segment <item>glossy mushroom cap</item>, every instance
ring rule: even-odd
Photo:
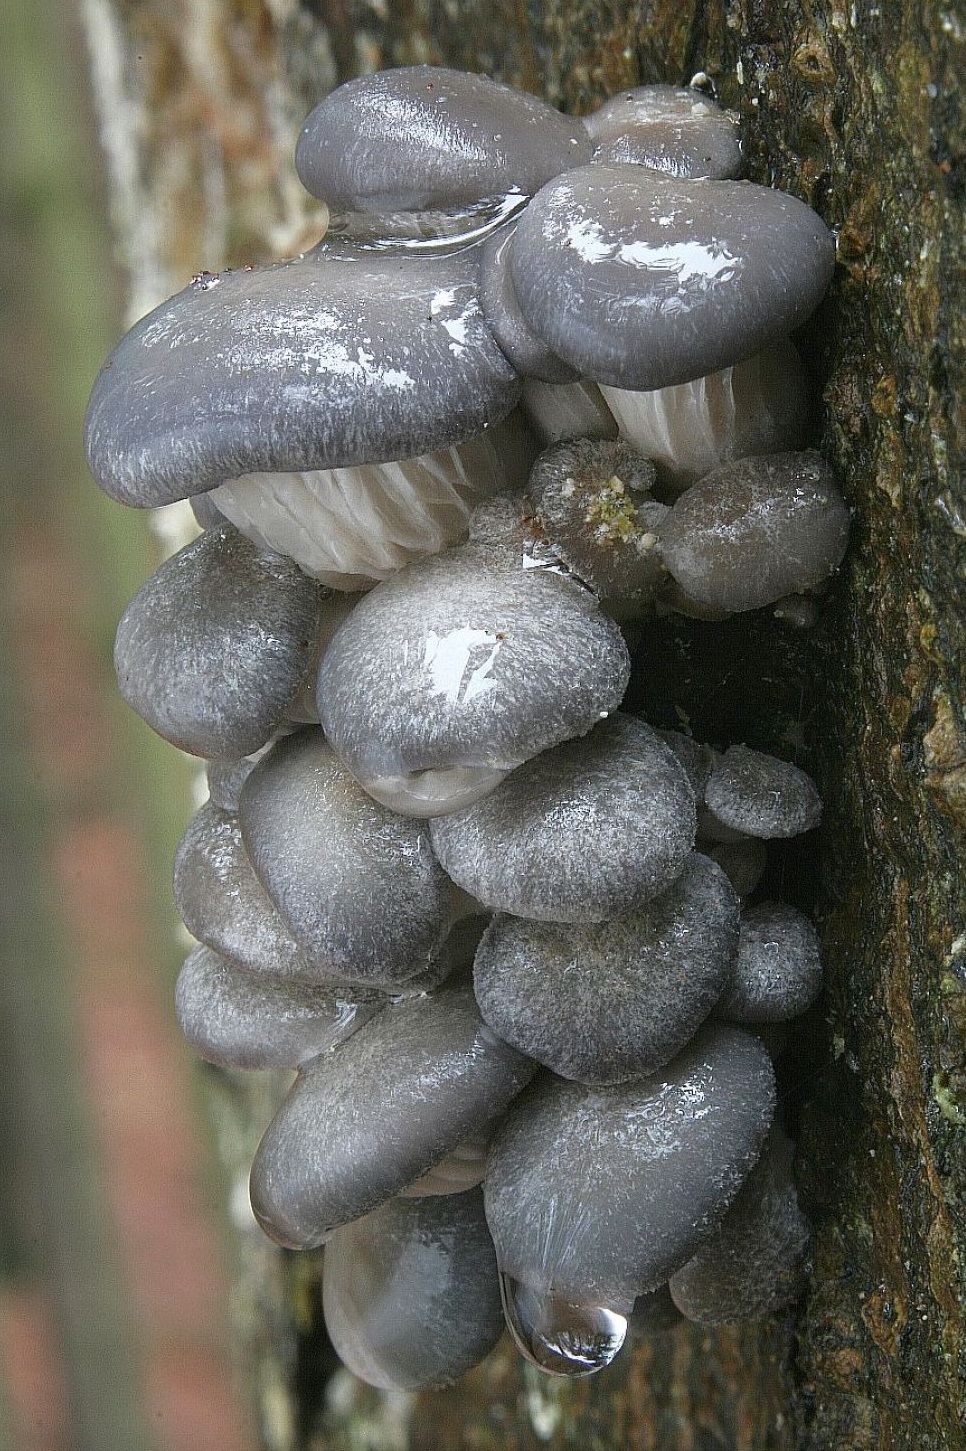
[[[742,164],[738,127],[734,119],[707,95],[693,88],[679,88],[666,85],[652,85],[624,91],[608,100],[599,110],[583,119],[595,145],[594,160],[603,163],[635,163],[672,177],[731,179],[739,176]]]
[[[676,881],[662,894],[609,921],[592,925],[565,926],[497,914],[480,943],[474,969],[474,988],[484,1018],[501,1037],[564,1078],[592,1085],[621,1084],[656,1072],[689,1042],[726,987],[738,942],[738,900],[723,871],[707,858],[694,852]]]
[[[738,951],[733,963],[729,983],[717,1007],[718,1014],[734,1021],[754,1023],[782,1022],[804,1013],[820,992],[822,980],[822,963],[819,939],[813,924],[801,913],[783,903],[762,902],[742,914]]]
[[[394,1004],[363,1027],[336,1051],[307,1064],[261,1140],[251,1171],[251,1198],[256,1217],[269,1237],[293,1249],[319,1246],[334,1228],[365,1215],[417,1179],[459,1145],[488,1129],[531,1077],[535,1066],[499,1039],[484,1025],[470,991],[462,988]]]
[[[815,213],[795,197],[753,184],[721,181],[679,182],[655,176],[638,167],[591,165],[571,171],[545,186],[527,207],[516,229],[510,267],[515,292],[527,324],[557,355],[594,380],[620,388],[654,389],[682,383],[746,359],[799,326],[817,306],[832,275],[835,251],[833,238]]]
[[[380,212],[474,207],[482,198],[500,197],[514,191],[529,196],[554,175],[590,160],[591,146],[582,122],[563,115],[539,99],[484,76],[439,67],[415,66],[387,70],[354,79],[337,88],[318,105],[305,122],[296,147],[296,170],[307,189],[334,209]]]
[[[823,583],[842,561],[848,541],[849,514],[830,469],[814,450],[742,459],[714,471],[684,492],[658,526],[660,556],[676,581],[694,599],[715,608],[738,611],[758,608],[794,593],[810,590]]]
[[[810,1236],[808,1223],[799,1206],[792,1171],[792,1145],[777,1127],[770,1134],[762,1155],[728,1212],[696,1255],[671,1277],[669,1289],[675,1303],[687,1318],[708,1326],[758,1318],[786,1307],[802,1289],[806,1254]]]
[[[782,339],[749,359],[676,386],[644,392],[604,387],[600,390],[627,443],[653,461],[665,492],[680,492],[713,471],[736,459],[802,448],[808,439],[812,421],[812,405],[809,385],[798,351],[788,339]]]
[[[627,684],[630,660],[619,630],[584,589],[545,569],[525,569],[502,553],[471,544],[408,567],[367,594],[335,636],[323,660],[318,681],[318,710],[328,741],[368,792],[406,812],[431,815],[461,808],[492,789],[509,770],[563,740],[583,734],[619,704]]]
[[[237,816],[207,802],[193,815],[182,837],[175,855],[173,893],[176,907],[189,933],[210,948],[254,973],[312,983],[330,981],[335,974],[324,964],[315,964],[300,947],[255,874],[243,842]]]
[[[509,260],[516,226],[511,225],[501,229],[488,239],[482,248],[480,260],[480,286],[482,307],[488,323],[504,354],[520,374],[555,384],[576,381],[578,375],[574,369],[555,356],[545,343],[532,332],[520,310],[509,273]]]
[[[596,726],[588,736],[541,753],[510,774],[491,794],[468,808],[431,822],[433,848],[450,877],[490,909],[553,922],[602,922],[663,891],[679,876],[693,847],[696,821],[693,793],[683,768],[663,741],[645,723],[619,713]]]
[[[821,800],[812,779],[794,764],[741,745],[733,745],[716,758],[705,792],[705,802],[714,819],[729,831],[767,839],[792,837],[813,829],[821,819]],[[706,819],[705,830],[712,823]]]
[[[519,394],[518,378],[493,339],[479,305],[475,258],[308,256],[261,270],[245,269],[202,278],[137,323],[119,343],[95,382],[86,420],[90,468],[103,488],[120,502],[151,507],[207,490],[246,474],[327,469],[407,458],[450,446],[477,434],[509,413]]]
[[[296,1066],[335,1047],[387,1004],[384,995],[355,989],[351,995],[335,987],[281,981],[246,971],[201,944],[190,953],[183,966],[176,985],[175,1004],[179,1025],[186,1040],[205,1060],[227,1068],[254,1070]]]
[[[317,730],[310,729],[279,742],[250,774],[241,793],[239,815],[243,838],[257,876],[303,951],[334,976],[389,988],[426,970],[435,960],[452,919],[453,890],[432,851],[426,826],[394,814],[372,800],[354,781]]]
[[[656,529],[668,509],[649,496],[656,477],[652,463],[624,443],[581,438],[546,449],[533,464],[526,493],[544,539],[581,580],[600,595],[648,601],[666,575],[657,551]]]
[[[319,589],[287,559],[258,548],[226,523],[211,528],[161,565],[128,605],[118,626],[114,656],[119,688],[126,701],[163,737],[192,754],[213,757],[246,755],[262,746],[283,718],[308,668],[320,607]]]
[[[484,1216],[481,1192],[413,1200],[395,1199],[356,1222],[336,1230],[326,1244],[323,1265],[323,1299],[326,1328],[338,1356],[353,1373],[376,1387],[408,1391],[448,1384],[473,1367],[492,1350],[504,1330],[495,1254]]]
[[[718,1026],[706,1031],[658,1077],[616,1088],[589,1088],[542,1075],[512,1108],[492,1144],[484,1191],[487,1217],[505,1284],[505,1301],[514,1337],[525,1356],[559,1373],[587,1373],[609,1362],[624,1336],[613,1323],[611,1346],[605,1333],[608,1318],[628,1316],[636,1296],[658,1287],[694,1254],[723,1216],[757,1158],[772,1117],[775,1091],[771,1062],[760,1040],[738,1030]],[[563,1317],[573,1322],[576,1309],[586,1329],[583,1346],[578,1327],[568,1349],[552,1341],[553,1326]]]

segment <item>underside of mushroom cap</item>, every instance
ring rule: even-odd
[[[105,491],[126,504],[154,506],[199,493],[247,473],[315,470],[405,458],[451,446],[506,416],[519,396],[519,381],[486,326],[478,299],[474,260],[456,257],[427,259],[406,256],[303,258],[260,270],[246,269],[201,278],[136,324],[117,346],[95,382],[87,417],[87,448],[91,470]]]
[[[515,292],[527,324],[563,359],[594,380],[621,388],[650,390],[679,384],[746,359],[803,323],[817,305],[833,275],[835,242],[817,214],[793,196],[749,183],[703,180],[677,182],[632,166],[592,164],[567,173],[546,185],[527,207],[517,227],[510,264]]]
[[[309,191],[335,209],[386,212],[460,207],[515,191],[527,196],[560,172],[590,160],[591,148],[584,126],[536,97],[484,76],[441,67],[417,66],[396,68],[352,79],[333,91],[308,116],[298,140],[295,162],[300,179]]]

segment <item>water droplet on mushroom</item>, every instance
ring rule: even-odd
[[[591,1375],[611,1364],[623,1345],[627,1330],[627,1317],[605,1306],[578,1304],[533,1289],[509,1275],[501,1274],[500,1281],[505,1315],[512,1338],[523,1356],[543,1372],[557,1376],[576,1377]]]

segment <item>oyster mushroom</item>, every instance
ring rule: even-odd
[[[536,1066],[502,1041],[484,1024],[469,989],[454,989],[392,1005],[353,1035],[335,1052],[308,1062],[261,1140],[251,1171],[251,1198],[256,1217],[269,1237],[291,1248],[311,1248],[323,1243],[333,1229],[371,1212],[475,1135],[486,1131],[531,1078]]]
[[[618,712],[584,737],[543,752],[515,770],[486,797],[467,808],[432,821],[430,828],[435,852],[450,877],[489,909],[552,922],[602,922],[667,889],[681,873],[694,844],[696,818],[693,793],[682,766],[657,734],[642,722]]]
[[[681,589],[701,604],[730,611],[751,610],[821,585],[841,563],[848,541],[849,514],[831,471],[815,450],[742,459],[711,472],[681,495],[657,526],[659,555]]]
[[[323,1265],[323,1305],[327,1332],[338,1355],[351,1371],[372,1386],[407,1391],[448,1384],[473,1367],[493,1349],[504,1328],[495,1254],[484,1216],[481,1192],[414,1200],[394,1199],[357,1221],[334,1231],[326,1244]]]
[[[654,389],[682,383],[744,360],[790,332],[810,315],[826,290],[834,264],[834,240],[817,215],[794,197],[752,184],[724,181],[676,181],[653,175],[638,167],[595,164],[574,169],[546,185],[528,205],[518,224],[511,251],[510,270],[517,301],[529,326],[559,357],[598,382],[620,388]]]
[[[773,1115],[775,1091],[771,1060],[757,1037],[719,1024],[703,1032],[665,1071],[651,1079],[614,1088],[589,1088],[543,1074],[512,1108],[492,1143],[484,1189],[486,1213],[501,1269],[506,1318],[519,1350],[543,1370],[562,1375],[587,1375],[609,1364],[621,1347],[635,1298],[658,1287],[693,1256],[724,1215],[758,1157]]]
[[[330,93],[308,116],[297,143],[295,165],[303,185],[331,208],[379,213],[476,207],[482,199],[517,193],[523,200],[554,175],[590,159],[591,147],[584,125],[532,96],[484,76],[440,67],[399,67],[350,80]]]
[[[429,816],[459,809],[492,790],[510,770],[562,740],[584,734],[620,703],[629,677],[629,657],[620,632],[587,591],[546,569],[522,569],[519,553],[474,543],[407,567],[363,598],[334,638],[322,662],[318,680],[318,710],[327,739],[367,792],[398,811]]]
[[[560,1076],[590,1085],[620,1084],[655,1073],[690,1041],[725,989],[738,943],[739,902],[723,871],[707,858],[694,852],[672,887],[606,923],[566,925],[496,915],[483,937],[474,962],[474,989],[484,1018],[501,1037]]]
[[[95,383],[86,420],[90,468],[104,489],[121,502],[150,507],[211,489],[245,474],[320,470],[409,458],[464,441],[505,417],[520,395],[518,378],[493,339],[479,305],[475,257],[308,255],[275,266],[203,277],[140,321],[121,339]]]
[[[762,902],[742,914],[738,950],[732,965],[729,983],[716,1009],[719,1015],[738,1022],[759,1023],[783,1022],[805,1012],[820,992],[822,980],[822,961],[818,935],[812,923],[801,913],[783,903]]]
[[[258,548],[227,523],[213,527],[161,565],[128,605],[117,628],[114,657],[119,688],[126,701],[162,736],[189,753],[210,757],[245,756],[261,747],[280,723],[298,691],[309,664],[320,610],[320,590],[286,558]]]
[[[433,855],[427,826],[387,811],[357,785],[317,730],[310,729],[280,741],[250,774],[241,792],[239,814],[242,836],[256,874],[304,953],[337,977],[389,988],[426,971],[436,959],[456,911],[452,886]]]
[[[673,1301],[688,1319],[712,1326],[759,1318],[783,1308],[794,1300],[803,1286],[806,1254],[810,1237],[808,1224],[799,1206],[792,1171],[793,1146],[781,1130],[773,1127],[759,1161],[740,1190],[731,1208],[694,1257],[671,1276],[669,1287]]]
[[[244,1069],[296,1068],[302,1063],[335,1047],[387,1004],[384,995],[362,989],[349,993],[336,987],[284,982],[248,972],[201,944],[190,953],[181,970],[176,987],[175,1005],[179,1026],[188,1043],[206,1060],[227,1068]]]
[[[595,145],[593,160],[602,163],[634,163],[672,177],[729,179],[739,176],[742,164],[738,127],[734,118],[705,93],[694,88],[652,85],[624,91],[607,100],[598,110],[582,119]]]
[[[794,764],[738,744],[730,746],[722,755],[716,757],[705,791],[705,801],[710,814],[700,828],[706,835],[714,820],[730,832],[767,839],[792,837],[813,829],[821,819],[821,799],[811,778]]]

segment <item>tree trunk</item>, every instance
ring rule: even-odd
[[[825,391],[824,451],[839,469],[854,513],[853,545],[815,633],[802,636],[759,614],[729,626],[663,625],[650,634],[633,704],[652,718],[685,709],[697,735],[790,749],[817,775],[826,803],[825,827],[809,861],[790,851],[781,864],[786,896],[818,907],[827,949],[827,994],[782,1058],[782,1097],[800,1132],[798,1171],[814,1230],[811,1282],[794,1315],[715,1334],[691,1327],[632,1343],[609,1373],[570,1384],[532,1376],[505,1346],[450,1393],[383,1397],[338,1374],[324,1349],[315,1258],[285,1255],[243,1231],[238,1314],[269,1448],[586,1448],[676,1451],[917,1450],[962,1447],[966,1380],[962,1307],[966,1177],[966,899],[962,868],[966,819],[966,673],[960,635],[966,601],[966,311],[961,290],[966,272],[966,10],[870,0],[678,0],[633,6],[617,0],[402,0],[225,0],[83,0],[121,256],[127,266],[134,315],[199,271],[291,254],[314,240],[314,205],[295,181],[291,153],[301,118],[331,85],[362,70],[428,61],[486,72],[582,112],[625,85],[710,74],[724,103],[741,112],[748,177],[790,190],[815,206],[838,235],[839,263],[833,291],[802,342]],[[271,1093],[209,1070],[212,1103],[232,1172],[245,1173]]]

